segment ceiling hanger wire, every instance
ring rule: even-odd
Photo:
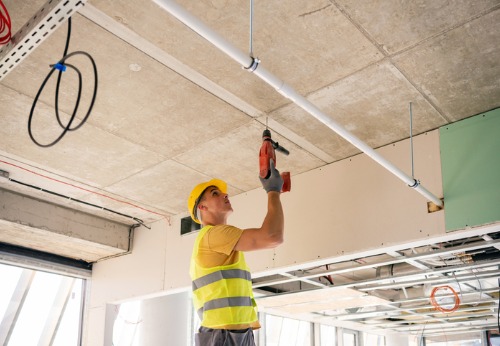
[[[249,22],[250,20],[249,27],[249,50],[249,54],[253,59],[253,0],[250,0],[250,15]]]
[[[412,112],[412,102],[409,102],[409,106],[410,124],[410,142],[411,160],[411,167],[412,177],[414,180],[414,164],[413,145],[413,135]]]

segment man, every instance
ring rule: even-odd
[[[250,271],[242,252],[276,247],[283,242],[284,218],[280,197],[283,181],[272,160],[270,161],[271,173],[270,178],[260,180],[267,193],[267,213],[260,228],[241,229],[227,224],[227,218],[233,210],[227,195],[227,184],[221,180],[215,179],[197,185],[190,194],[188,201],[188,208],[194,221],[203,225],[195,241],[191,261],[190,273],[193,284],[193,303],[201,321],[201,327],[195,337],[195,344],[201,346],[255,346],[253,329],[260,328],[257,315],[257,308],[253,297]]]

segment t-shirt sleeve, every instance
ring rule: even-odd
[[[227,225],[218,225],[213,227],[209,230],[205,236],[207,240],[209,250],[217,252],[222,253],[228,256],[230,255],[240,238],[243,231],[242,229],[233,226]]]

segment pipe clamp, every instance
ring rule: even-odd
[[[412,188],[416,188],[420,185],[420,181],[419,181],[416,179],[414,179],[414,184],[412,185],[407,185]]]
[[[250,72],[254,72],[257,68],[260,62],[261,61],[257,58],[251,57],[252,58],[252,62],[249,67],[244,67],[244,69],[248,70]]]

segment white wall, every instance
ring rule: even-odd
[[[444,211],[428,213],[426,199],[363,154],[296,176],[292,175],[292,191],[282,195],[286,224],[285,243],[275,250],[260,251],[248,254],[247,259],[255,276],[282,268],[332,259],[389,246],[444,235]],[[85,345],[94,346],[102,345],[104,338],[104,319],[106,303],[170,293],[190,289],[190,282],[188,273],[191,250],[196,235],[180,236],[180,219],[174,218],[170,226],[166,221],[155,222],[150,230],[143,228],[136,230],[132,254],[97,263],[93,271],[89,318],[85,334]],[[438,130],[414,138],[415,162],[415,175],[427,189],[442,198],[441,175]],[[235,211],[228,222],[243,228],[261,225],[266,209],[266,194],[261,188],[230,198]],[[411,172],[409,142],[404,141],[380,149],[382,155],[405,171]],[[283,170],[287,167],[277,167]]]

